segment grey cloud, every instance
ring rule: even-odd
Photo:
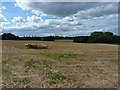
[[[111,3],[107,4],[107,2],[105,6],[105,4],[97,7],[96,8],[92,8],[84,11],[80,11],[76,14],[73,16],[78,17],[81,19],[88,19],[96,17],[99,17],[112,14],[118,14],[118,8],[117,3]]]
[[[67,2],[69,3],[61,2],[48,2],[44,3],[46,2],[43,3],[39,2],[41,3],[35,2],[33,3],[29,3],[28,6],[29,7],[34,10],[42,11],[44,13],[50,15],[58,16],[59,17],[63,17],[71,15],[76,13],[81,10],[85,10],[89,8],[95,7],[100,4],[98,3],[77,3],[71,2],[73,3]]]
[[[27,10],[30,9],[34,11],[36,11],[40,13],[42,13],[40,12],[44,13],[48,15],[51,15],[59,17],[64,17],[72,15],[78,13],[80,11],[85,11],[90,9],[93,8],[93,9],[98,7],[103,6],[102,9],[102,10],[105,14],[106,11],[106,14],[114,13],[116,12],[115,10],[117,6],[117,3],[114,3],[112,6],[108,5],[112,3],[106,2],[28,2],[25,0],[27,2],[20,2],[21,1],[15,0],[18,1],[17,3],[17,7],[18,6],[24,9],[26,8]],[[97,10],[98,13],[96,13],[94,14],[98,14],[98,16],[102,15],[101,11]],[[93,15],[94,13],[95,12],[91,11],[90,11],[87,13],[92,12],[93,12],[93,14],[91,13],[89,13]],[[109,7],[106,7],[107,6]],[[110,11],[107,11],[108,10]]]

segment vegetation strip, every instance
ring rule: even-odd
[[[62,73],[58,72],[56,72],[54,73],[50,71],[46,74],[49,74],[47,75],[51,80],[50,79],[49,84],[53,84],[62,83],[62,82],[74,80],[74,78],[70,76],[67,76]]]
[[[45,67],[46,69],[51,68],[50,65],[51,64],[55,63],[51,61],[49,61],[45,60],[47,61],[43,60],[31,60],[33,59],[30,60],[25,62],[24,66],[28,69],[32,68],[37,69],[35,68],[39,68],[39,65],[36,64],[40,64],[43,65],[44,69]],[[26,70],[25,72],[27,72]]]
[[[69,54],[57,53],[51,53],[41,52],[37,52],[35,53],[27,53],[25,54],[32,55],[42,55],[56,59],[67,58],[72,58],[78,56],[84,56],[84,54]]]
[[[25,84],[27,84],[31,81],[27,78],[14,78],[13,82],[17,82]]]
[[[31,68],[35,69],[40,67],[36,64],[40,64],[44,66],[43,67],[46,73],[46,76],[50,79],[49,84],[55,84],[64,82],[73,80],[74,78],[72,76],[68,76],[67,74],[67,76],[64,74],[60,72],[52,72],[51,69],[52,69],[51,64],[55,63],[51,61],[49,61],[45,60],[47,61],[43,60],[38,60],[40,61],[36,60],[31,60],[33,59],[30,60],[26,62],[24,63],[26,64],[24,64],[27,70],[31,69]]]
[[[0,64],[8,64],[6,63],[10,60],[8,59],[0,61]]]

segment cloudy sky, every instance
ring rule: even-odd
[[[68,36],[81,36],[90,35],[91,32],[97,31],[112,32],[117,35],[118,33],[118,3],[116,2],[28,2],[28,0],[16,0],[16,2],[2,2],[1,6],[0,7],[0,28],[2,28],[2,30],[0,30],[0,33],[12,33],[16,35],[23,36],[47,36],[51,35]]]

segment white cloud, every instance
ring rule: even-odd
[[[7,21],[7,19],[5,17],[5,15],[4,17],[1,13],[0,16],[0,23],[3,22]]]
[[[0,5],[0,14],[2,11],[2,7]]]
[[[108,15],[107,17],[107,15],[99,17],[92,18],[90,19],[86,19],[82,20],[78,18],[74,17],[74,15],[70,17],[66,17],[61,19],[48,19],[44,21],[41,22],[41,17],[36,16],[32,16],[28,18],[27,17],[28,21],[29,22],[24,23],[22,26],[6,27],[4,29],[5,32],[10,31],[8,32],[19,34],[21,36],[23,35],[24,36],[28,35],[33,36],[37,36],[42,35],[40,36],[53,35],[70,36],[74,36],[78,35],[76,36],[83,35],[91,35],[89,34],[95,31],[109,31],[109,30],[113,32],[115,34],[117,34],[117,29],[113,28],[112,29],[110,28],[106,28],[109,27],[117,27],[117,25],[113,25],[109,26],[109,22],[110,23],[114,21],[117,22],[117,16],[119,15],[115,14],[112,14],[114,15]],[[36,20],[38,21],[40,22],[36,22]]]
[[[2,22],[0,25],[2,26],[10,24],[10,22]]]
[[[20,23],[24,21],[26,21],[21,17],[14,17],[12,21],[12,22],[16,23]]]
[[[33,15],[34,16],[29,16],[26,18],[26,22],[22,17],[14,17],[12,21],[12,22],[16,23],[20,23],[20,26],[6,27],[4,27],[4,32],[9,32],[19,34],[20,36],[24,36],[28,35],[33,36],[42,35],[40,36],[55,35],[67,36],[84,35],[89,35],[91,32],[96,31],[109,31],[109,30],[116,34],[117,29],[116,29],[112,27],[117,27],[117,21],[118,17],[117,10],[117,3],[58,3],[40,2],[36,2],[38,3],[32,2],[28,2],[28,0],[20,0],[22,1],[15,0],[18,2],[14,5],[17,6],[18,6],[24,10],[30,10],[34,13],[38,15],[37,16]],[[49,16],[53,15],[53,17],[61,17],[63,18],[49,19],[43,20],[41,16],[41,14],[44,15]],[[114,23],[116,24],[113,24]],[[110,28],[107,28],[108,27]]]
[[[7,8],[4,6],[2,6],[2,9],[5,10]]]
[[[29,17],[31,16],[26,17],[28,18],[26,19],[30,22],[36,22],[37,23],[43,21],[41,17],[39,17],[32,15],[34,16]]]
[[[0,28],[1,28],[5,25],[10,24],[10,22],[8,22],[7,18],[1,14],[0,15]]]
[[[22,0],[18,1],[20,0],[15,0],[16,2],[14,5],[17,7],[18,6],[22,8],[22,10],[28,10],[29,8],[27,6],[27,2],[28,4],[29,0]]]
[[[7,8],[4,6],[0,6],[0,12],[1,14],[2,10],[5,10]]]

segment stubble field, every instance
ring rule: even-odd
[[[50,42],[48,41],[20,41],[8,40],[10,41],[4,40],[6,41],[2,41],[2,60],[1,65],[2,63],[2,86],[8,88],[115,88],[117,87],[118,79],[118,46],[116,45],[100,44],[77,43],[73,43],[72,41],[61,41],[63,40]],[[24,46],[25,43],[29,43],[40,44],[40,43],[48,45],[50,47],[47,49],[29,49]]]

